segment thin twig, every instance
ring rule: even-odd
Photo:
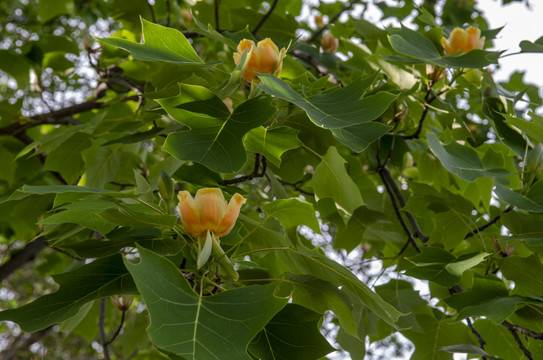
[[[269,10],[262,18],[255,28],[252,33],[255,37],[261,27],[273,12],[278,2],[278,0],[274,0],[274,1]]]
[[[108,345],[112,343],[117,337],[119,335],[124,323],[125,319],[126,310],[122,310],[122,313],[120,323],[116,331],[112,337],[106,344]]]
[[[340,10],[340,11],[330,18],[329,22],[320,28],[314,33],[312,35],[306,42],[310,43],[316,40],[323,32],[323,31],[327,29],[329,24],[331,24],[338,20],[341,15],[346,11],[350,10],[358,1],[351,1]]]
[[[501,216],[502,215],[509,212],[513,210],[513,206],[509,206],[502,212],[504,213],[496,215],[492,220],[491,220],[487,223],[479,227],[478,227],[466,235],[464,239],[467,239],[471,237],[493,225],[498,221],[500,220]]]
[[[109,352],[107,339],[105,331],[105,321],[107,298],[102,298],[100,304],[100,308],[98,325],[101,339],[101,343],[103,348],[104,359],[107,360],[111,360]]]
[[[318,71],[320,76],[325,76],[330,75],[329,81],[333,84],[343,86],[337,74],[323,64],[317,59],[313,56],[299,49],[293,49],[289,51],[289,55],[290,54],[308,63]]]
[[[224,181],[225,184],[230,185],[235,184],[254,179],[254,178],[263,177],[266,171],[267,163],[266,158],[258,153],[255,153],[255,161],[254,168],[251,174],[242,176]],[[260,166],[262,163],[262,170],[260,170]]]
[[[482,337],[479,332],[475,329],[472,322],[470,318],[466,318],[467,324],[472,333],[477,337],[480,347],[484,352],[484,346],[486,343],[486,342]],[[487,360],[487,358],[486,356],[482,356],[482,360]]]
[[[219,19],[219,4],[220,0],[214,0],[214,8],[215,26],[215,30],[218,32],[220,32]]]
[[[500,325],[502,325],[508,329],[514,338],[517,343],[519,347],[527,358],[530,360],[534,360],[533,356],[529,350],[525,347],[518,335],[516,330],[513,325],[506,322],[504,322]]]
[[[156,19],[154,10],[153,5],[150,4],[148,0],[146,1],[150,11],[152,19],[152,22],[156,24]]]
[[[82,262],[86,260],[82,258],[81,258],[70,253],[64,250],[57,247],[52,246],[48,246],[53,250],[54,250],[58,252],[66,255],[77,261]]]
[[[404,136],[404,139],[408,140],[410,139],[414,139],[419,137],[423,127],[424,122],[427,116],[431,103],[438,97],[431,97],[433,85],[433,82],[430,82],[430,86],[428,86],[428,89],[425,95],[424,100],[423,110],[419,122],[417,129],[412,135]]]
[[[543,333],[538,333],[520,326],[505,322],[501,324],[506,327],[514,330],[534,339],[541,340],[543,340]]]
[[[171,22],[171,13],[170,4],[169,0],[165,0],[166,10],[166,27],[169,27]]]
[[[290,183],[283,180],[279,178],[277,178],[278,182],[283,185],[292,187],[294,190],[299,192],[305,195],[310,196],[314,196],[314,193],[309,192],[299,187],[299,183],[300,184],[304,181],[300,181],[296,183]]]

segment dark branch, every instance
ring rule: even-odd
[[[122,313],[120,323],[116,331],[112,337],[108,342],[107,340],[107,345],[111,344],[117,337],[119,335],[124,323],[125,318],[126,310],[122,310]]]
[[[509,329],[512,329],[516,331],[534,339],[541,340],[543,340],[543,333],[538,333],[528,329],[512,324],[505,322],[501,324]]]
[[[467,239],[481,232],[489,227],[493,225],[498,221],[500,220],[502,214],[508,213],[509,212],[513,210],[513,207],[509,206],[503,212],[503,213],[496,216],[491,220],[487,223],[479,227],[478,227],[471,232],[467,234],[466,235],[464,239]]]
[[[318,71],[320,76],[325,76],[329,75],[331,76],[329,80],[331,82],[335,85],[343,85],[339,79],[338,75],[324,65],[317,59],[313,56],[301,50],[297,49],[293,49],[288,53],[308,63]]]
[[[154,10],[153,5],[150,4],[148,0],[146,0],[147,4],[151,14],[153,24],[154,23],[156,23],[156,19]]]
[[[267,161],[265,157],[257,153],[255,155],[255,163],[253,171],[251,174],[242,176],[228,180],[224,180],[224,183],[228,185],[236,184],[254,179],[254,178],[263,177],[266,171]],[[262,170],[259,169],[262,163]]]
[[[504,322],[500,325],[502,325],[508,329],[511,333],[517,343],[519,347],[527,358],[530,360],[534,360],[534,359],[531,353],[524,345],[518,335],[515,326],[506,322]]]
[[[428,89],[424,98],[424,102],[423,109],[419,123],[416,131],[412,135],[404,136],[404,139],[408,140],[409,139],[414,139],[419,137],[423,127],[424,122],[427,116],[428,112],[430,108],[430,104],[438,97],[436,96],[432,96],[433,81],[429,83]]]
[[[169,27],[171,22],[171,11],[170,4],[169,0],[165,0],[166,10],[166,18],[167,18],[166,22],[166,26]]]
[[[291,183],[281,180],[283,179],[277,178],[278,182],[282,184],[283,185],[292,187],[294,190],[299,192],[305,195],[310,196],[314,196],[314,194],[305,190],[304,190],[298,186],[302,183],[302,181],[295,183]]]
[[[475,329],[470,318],[466,318],[467,324],[470,330],[477,338],[481,349],[484,350],[484,345],[485,347],[486,342],[482,337],[479,332]],[[482,359],[483,360],[487,360],[487,357],[483,356]]]
[[[215,30],[218,32],[220,32],[219,19],[219,4],[220,0],[214,0],[214,8],[215,26]]]
[[[5,279],[15,271],[21,267],[28,262],[33,260],[36,256],[43,248],[47,247],[47,242],[43,236],[42,236],[31,242],[27,243],[25,247],[10,258],[10,259],[0,266],[0,281]]]
[[[105,320],[106,310],[107,298],[102,298],[100,304],[100,309],[98,325],[100,334],[101,342],[103,349],[104,360],[111,360],[108,347],[108,343],[105,331]]]
[[[330,18],[329,23],[320,28],[314,33],[312,35],[306,42],[310,43],[316,40],[323,32],[323,31],[327,29],[328,25],[333,23],[338,20],[341,15],[346,11],[350,10],[358,1],[351,1],[343,7],[340,11]]]
[[[255,28],[252,33],[255,37],[261,27],[273,12],[278,2],[278,0],[274,0],[274,1],[269,10],[262,18]]]

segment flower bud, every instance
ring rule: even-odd
[[[456,27],[451,33],[447,41],[444,37],[441,39],[441,43],[444,48],[446,54],[449,55],[460,52],[466,53],[472,50],[477,49],[483,49],[485,40],[485,37],[481,37],[481,32],[479,28],[475,28],[470,26],[466,30]]]
[[[191,11],[188,9],[182,9],[181,12],[182,17],[183,21],[183,24],[188,24],[192,22],[193,18]]]
[[[317,26],[318,27],[322,27],[324,25],[323,16],[319,14],[317,15],[315,15],[314,18],[315,23]]]
[[[337,51],[339,44],[339,40],[336,38],[330,33],[327,33],[322,37],[321,42],[321,46],[324,52],[327,52],[334,53]]]
[[[159,179],[158,180],[158,187],[159,193],[163,200],[167,202],[171,200],[173,197],[173,191],[174,185],[172,180],[170,176],[163,170],[161,170]]]
[[[246,68],[242,76],[242,78],[249,82],[258,82],[260,81],[255,73],[273,74],[278,75],[282,68],[282,62],[286,52],[284,48],[279,51],[277,47],[270,38],[266,38],[266,39],[259,41],[256,47],[252,40],[243,39],[237,46],[238,51],[233,53],[233,57],[236,65],[239,65],[244,51],[251,51],[250,58]]]
[[[111,297],[111,301],[114,306],[120,311],[127,311],[131,305],[133,301],[133,296],[127,295],[123,295],[120,297],[116,295]]]

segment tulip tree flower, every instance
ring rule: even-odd
[[[485,40],[485,37],[481,37],[481,32],[479,28],[475,28],[470,26],[466,30],[456,27],[451,33],[449,37],[448,42],[444,37],[441,39],[441,43],[444,48],[447,55],[450,55],[459,52],[467,53],[468,52],[475,49],[483,49]]]
[[[327,52],[334,53],[337,51],[339,44],[339,40],[336,38],[330,33],[327,33],[322,37],[321,42],[321,46],[324,52]]]
[[[187,234],[198,239],[198,254],[197,265],[199,269],[207,262],[212,253],[223,268],[234,280],[238,280],[238,275],[229,259],[222,249],[219,243],[219,238],[228,234],[232,230],[239,215],[241,206],[246,202],[246,198],[237,193],[233,195],[229,203],[226,202],[222,192],[219,188],[205,188],[198,190],[194,199],[188,191],[180,191],[178,195],[179,201],[179,209],[182,223]]]
[[[250,52],[250,59],[242,76],[248,83],[260,81],[255,73],[261,73],[278,75],[282,68],[283,57],[284,58],[287,49],[283,48],[279,51],[277,47],[270,38],[266,38],[266,39],[259,41],[257,45],[251,40],[244,39],[237,45],[237,52],[232,53],[236,66],[240,63],[244,51]]]

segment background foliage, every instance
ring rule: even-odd
[[[445,56],[439,40],[455,27],[479,26],[489,48],[501,29],[490,29],[475,0],[346,2],[233,0],[197,1],[163,0],[16,0],[0,2],[0,249],[2,253],[0,303],[1,358],[78,359],[264,359],[377,358],[451,359],[456,352],[483,359],[543,358],[543,118],[537,113],[543,103],[537,88],[517,72],[507,82],[495,83],[491,73],[503,51],[475,50],[462,55]],[[176,201],[157,189],[172,178],[176,190],[220,187],[226,194],[241,193],[249,199],[232,233],[220,241],[241,276],[239,282],[220,272],[215,259],[197,271],[195,254],[176,216]],[[268,38],[289,50],[279,77],[264,74],[252,87],[241,79],[243,64],[235,66],[232,55],[239,40]],[[319,39],[328,31],[340,40],[338,54],[321,51]],[[385,30],[365,18],[370,4],[382,10],[382,19],[395,24]],[[521,53],[543,52],[542,41],[520,41]],[[113,307],[109,297],[134,296],[132,307]],[[316,26],[314,15],[324,15],[323,25]]]

